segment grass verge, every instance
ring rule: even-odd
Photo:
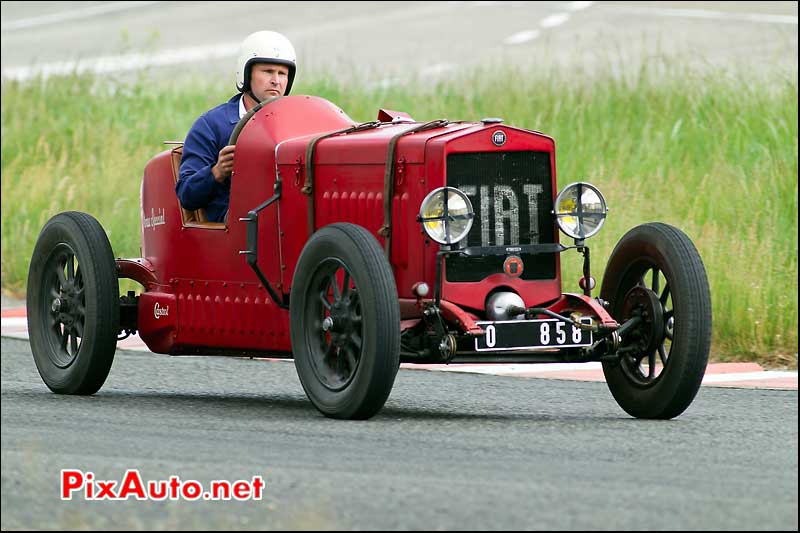
[[[379,107],[406,111],[418,120],[441,118],[475,120],[488,116],[502,116],[509,124],[544,132],[557,140],[559,186],[583,178],[601,187],[612,210],[605,228],[590,242],[597,280],[615,243],[631,226],[650,221],[662,221],[681,227],[692,239],[703,257],[711,285],[714,314],[713,357],[718,360],[757,360],[773,366],[797,367],[797,251],[798,101],[796,73],[765,75],[756,79],[745,72],[715,71],[701,73],[661,64],[657,70],[647,66],[630,75],[588,78],[555,70],[526,72],[502,66],[461,74],[443,81],[412,80],[406,85],[372,86],[367,83],[337,83],[332,75],[297,82],[295,94],[315,94],[333,101],[356,121],[373,120]],[[100,84],[89,75],[2,85],[2,290],[15,296],[24,293],[29,259],[40,228],[57,211],[78,210],[93,214],[107,231],[116,255],[139,256],[139,191],[144,164],[163,147],[162,140],[182,139],[197,115],[231,97],[227,84],[186,82],[182,85],[152,85],[142,80]],[[565,290],[577,291],[580,257],[569,254],[564,261]]]

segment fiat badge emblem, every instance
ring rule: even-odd
[[[492,135],[492,140],[493,144],[497,146],[501,146],[505,144],[506,140],[506,134],[501,130],[496,130]]]

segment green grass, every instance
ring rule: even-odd
[[[614,77],[590,76],[553,70],[523,72],[503,66],[466,73],[446,81],[413,80],[406,85],[375,89],[367,82],[336,82],[333,76],[297,80],[294,94],[315,94],[333,101],[356,121],[373,120],[380,106],[407,112],[418,120],[441,118],[475,120],[488,116],[501,116],[510,124],[544,132],[556,139],[559,186],[582,178],[594,182],[604,193],[611,209],[605,228],[590,242],[597,280],[616,241],[633,225],[658,220],[679,226],[693,239],[703,258],[711,285],[714,314],[713,355],[716,360],[757,360],[773,365],[797,366],[797,242],[797,111],[797,73],[763,75],[757,78],[743,72],[714,71],[701,74],[669,64]],[[137,81],[116,84],[113,92],[100,88],[87,76],[23,84],[7,83],[2,86],[2,289],[10,294],[24,293],[29,259],[40,227],[56,212],[75,209],[93,214],[106,229],[117,256],[139,256],[139,190],[144,163],[163,148],[161,140],[182,139],[196,116],[231,96],[228,84],[191,83],[153,86]],[[569,252],[564,259],[565,290],[577,291],[580,256]]]

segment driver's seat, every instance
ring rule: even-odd
[[[190,210],[185,209],[180,205],[180,201],[178,200],[182,216],[183,225],[190,223],[206,223],[208,220],[204,209]],[[183,144],[181,144],[172,149],[171,156],[174,183],[177,183],[180,173],[180,165],[183,148]]]

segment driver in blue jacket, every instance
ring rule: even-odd
[[[282,34],[269,31],[259,31],[248,36],[242,43],[237,64],[237,88],[239,92],[228,101],[206,112],[195,121],[184,142],[179,178],[176,184],[176,193],[183,208],[188,210],[205,209],[208,221],[219,222],[226,221],[229,201],[230,183],[235,147],[228,144],[232,131],[240,119],[251,109],[265,99],[289,94],[296,72],[296,54],[291,42]]]

